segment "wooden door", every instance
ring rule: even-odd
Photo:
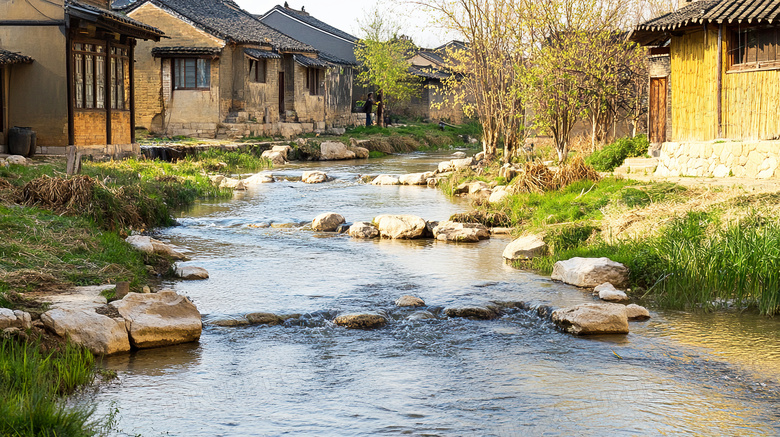
[[[649,120],[649,141],[652,143],[661,143],[666,141],[667,103],[667,77],[660,78],[650,78],[650,85]]]
[[[280,119],[284,120],[285,114],[285,89],[284,72],[278,72],[278,97],[279,113]]]

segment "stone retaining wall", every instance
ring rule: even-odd
[[[662,144],[658,165],[654,174],[661,177],[673,176],[726,177],[730,176],[766,179],[780,176],[778,165],[780,157],[780,141],[746,141],[717,140],[708,142],[682,143],[667,142]]]

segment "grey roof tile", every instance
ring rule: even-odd
[[[309,25],[334,35],[352,42],[358,41],[358,38],[350,34],[332,26],[319,20],[308,14],[303,14],[299,11],[277,5],[264,15],[263,13],[263,18],[274,11],[277,11],[295,18]]]
[[[29,63],[33,62],[33,58],[18,53],[0,49],[0,65],[4,65],[24,63]]]

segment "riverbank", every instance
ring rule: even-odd
[[[477,196],[474,211],[454,219],[460,221],[477,221],[487,225],[516,227],[518,235],[536,235],[546,244],[545,252],[528,260],[514,260],[515,267],[530,269],[543,274],[550,274],[556,262],[576,257],[606,257],[626,265],[630,271],[630,297],[648,300],[661,307],[680,309],[752,309],[769,316],[780,313],[780,279],[777,248],[780,241],[780,222],[777,218],[780,186],[772,181],[751,181],[708,178],[700,181],[694,178],[673,182],[642,176],[635,178],[602,174],[554,187],[545,183],[557,173],[538,163],[527,163],[508,167],[484,166],[457,172],[444,187],[451,195],[457,195],[473,184],[483,184],[506,194],[496,197]]]

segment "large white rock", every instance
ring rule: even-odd
[[[243,180],[245,186],[250,187],[256,186],[262,184],[275,182],[275,178],[271,175],[260,173],[251,176]]]
[[[191,266],[177,266],[175,272],[176,276],[185,280],[199,280],[208,279],[209,277],[207,270],[201,267]]]
[[[196,307],[186,297],[178,295],[174,290],[163,290],[158,293],[148,294],[131,293],[121,300],[111,302],[110,305],[116,308],[125,320],[131,343],[135,348],[148,348],[196,341],[200,338],[202,327],[201,316]]]
[[[28,160],[24,156],[18,155],[11,155],[4,159],[10,164],[23,165],[27,166],[26,165],[28,164]]]
[[[547,244],[538,236],[534,235],[527,235],[518,238],[511,242],[504,250],[502,255],[504,259],[511,261],[532,259],[537,256],[546,255],[548,248]]]
[[[466,169],[473,165],[474,161],[473,157],[466,157],[468,158],[458,159],[454,159],[451,161],[452,167],[456,170],[462,169]]]
[[[649,311],[644,307],[634,304],[630,304],[626,306],[627,317],[629,321],[640,321],[649,319],[651,317]]]
[[[447,172],[454,171],[454,166],[451,160],[449,161],[444,161],[439,163],[437,168],[437,172],[439,173],[443,173]]]
[[[97,355],[108,355],[120,352],[130,351],[130,344],[124,320],[120,318],[113,318],[97,313],[94,308],[78,309],[55,308],[46,312],[41,315],[41,320],[48,330],[63,338],[68,338],[75,343],[84,346]]]
[[[355,146],[349,145],[351,146],[347,146],[349,151],[353,152],[355,154],[355,158],[358,159],[365,159],[369,158],[370,153],[369,149],[363,147]]]
[[[276,152],[282,153],[285,159],[289,159],[289,154],[291,150],[292,152],[292,147],[288,145],[275,145],[269,150]]]
[[[425,172],[423,173],[418,173],[408,174],[400,176],[399,180],[400,184],[405,185],[427,185],[429,179],[434,176],[433,172]]]
[[[30,313],[19,310],[14,310],[13,312],[17,319],[17,327],[24,329],[30,329],[32,326],[32,319]]]
[[[434,238],[440,241],[465,242],[477,242],[481,240],[490,238],[490,232],[485,226],[479,223],[461,223],[449,221],[444,221],[437,224],[432,231]]]
[[[302,182],[309,184],[313,184],[326,182],[328,178],[325,172],[318,171],[304,171],[302,174]]]
[[[356,153],[352,151],[343,143],[335,141],[327,141],[320,144],[320,160],[339,160],[356,159]]]
[[[618,287],[623,287],[627,285],[629,280],[629,272],[627,267],[620,263],[611,260],[605,257],[599,258],[589,258],[575,257],[568,260],[559,261],[555,263],[551,277],[554,280],[558,280],[575,286],[593,288],[605,282],[608,282]]]
[[[285,165],[287,162],[287,156],[286,152],[279,151],[273,150],[265,150],[261,155],[261,157],[267,159],[272,162],[273,165]]]
[[[426,229],[426,222],[422,218],[411,215],[381,215],[374,218],[373,222],[377,227],[382,237],[394,239],[412,239],[422,237]]]
[[[344,217],[339,214],[331,212],[326,212],[328,213],[323,213],[315,217],[312,222],[312,229],[316,231],[332,232],[337,230],[338,226],[346,222]]]
[[[452,156],[456,159],[461,159],[466,158],[466,154],[465,152],[457,151],[459,152],[454,152]]]
[[[383,174],[376,177],[371,183],[373,185],[399,185],[400,183],[399,178],[395,176]]]
[[[142,252],[152,254],[150,253],[154,253],[154,248],[151,237],[148,236],[136,235],[126,237],[125,241],[136,249]]]
[[[13,327],[18,327],[17,324],[18,324],[17,317],[12,309],[5,308],[0,308],[0,330],[3,329]]]
[[[594,292],[597,293],[600,299],[606,301],[619,303],[628,302],[629,298],[624,291],[618,290],[610,283],[606,282],[606,283],[601,284],[594,288]]]
[[[241,180],[236,179],[227,177],[224,177],[219,184],[219,188],[226,188],[235,190],[240,191],[247,189],[246,184]]]
[[[351,237],[356,238],[371,239],[379,236],[379,230],[372,224],[368,222],[356,222],[349,227],[348,233]]]
[[[488,203],[495,204],[503,202],[512,195],[508,190],[507,190],[505,186],[496,186],[492,191],[488,199]]]
[[[579,335],[606,334],[625,334],[629,332],[628,319],[625,305],[609,303],[586,303],[572,307],[560,309],[553,311],[551,319],[554,323],[567,332]]]

